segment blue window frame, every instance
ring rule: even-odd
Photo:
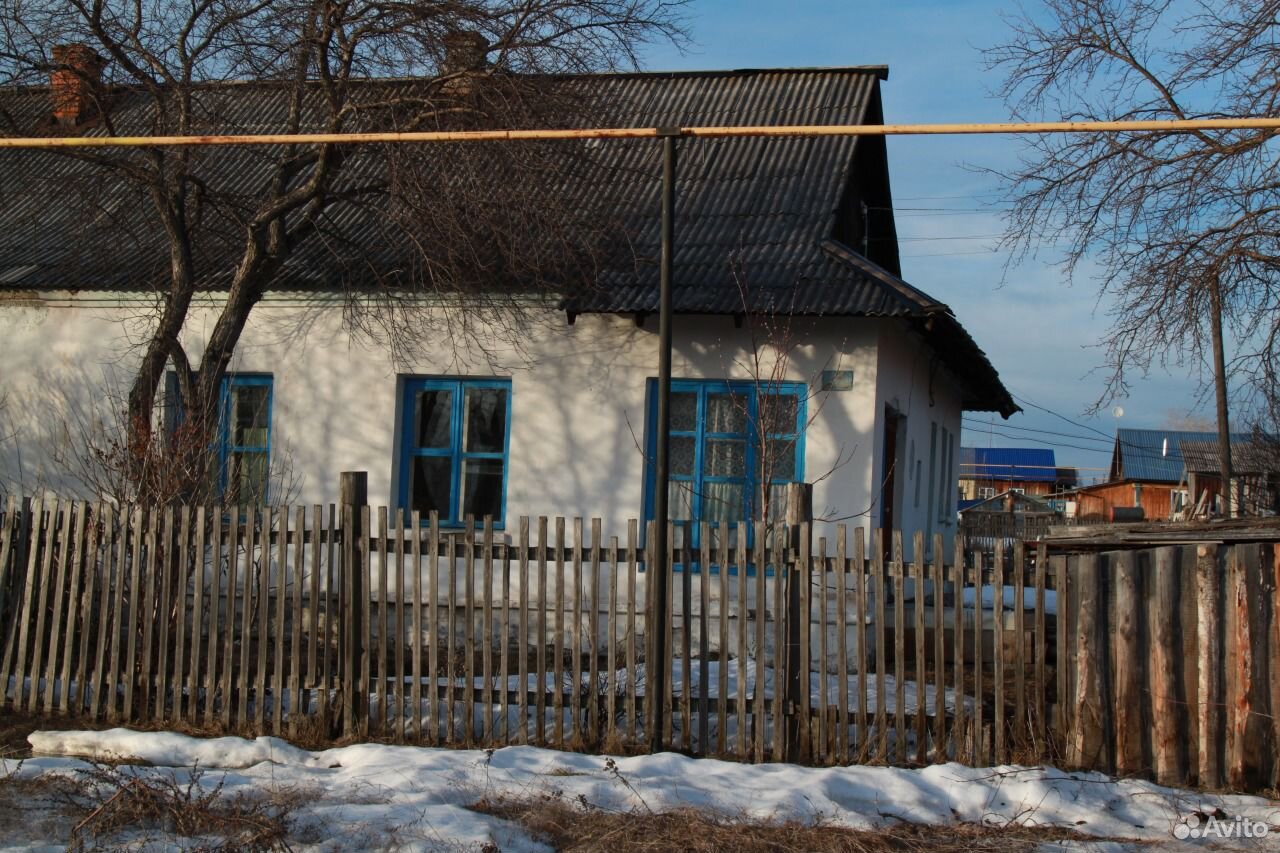
[[[511,380],[429,377],[409,377],[402,379],[398,505],[406,511],[419,510],[424,521],[434,509],[442,526],[460,526],[469,515],[480,521],[489,515],[499,528],[504,524],[511,408]]]
[[[218,469],[212,475],[218,493],[227,504],[265,504],[269,497],[271,473],[271,375],[266,373],[227,373],[218,386],[218,427],[212,448],[218,455]],[[178,389],[178,374],[171,370],[165,373],[164,432],[171,438],[186,420],[186,409]]]
[[[269,497],[272,392],[272,376],[263,374],[226,374],[221,382],[219,401],[219,489],[225,501],[232,504],[265,504]]]
[[[805,386],[799,383],[758,383],[751,381],[700,380],[672,380],[671,405],[669,515],[677,523],[676,546],[701,547],[699,522],[730,522],[759,520],[767,497],[769,520],[781,518],[785,511],[785,484],[804,480]],[[652,520],[655,488],[653,462],[656,451],[656,380],[649,380],[645,505],[646,519]]]

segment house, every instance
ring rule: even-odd
[[[1165,429],[1139,429],[1126,428],[1117,430],[1107,482],[1081,488],[1076,493],[1076,518],[1080,521],[1112,521],[1117,507],[1126,510],[1141,508],[1145,520],[1169,519],[1183,510],[1188,501],[1185,470],[1181,447],[1184,441],[1217,441],[1216,433]]]
[[[1275,515],[1280,509],[1280,447],[1264,439],[1237,440],[1231,441],[1231,460],[1233,471],[1233,481],[1237,486],[1240,513],[1246,515]],[[1184,465],[1187,494],[1186,516],[1202,514],[1223,515],[1221,466],[1218,439],[1208,440],[1180,440],[1179,447]]]
[[[966,546],[990,552],[998,542],[1010,546],[1016,540],[1032,541],[1047,531],[1050,526],[1062,522],[1062,514],[1049,502],[1023,492],[1010,489],[986,499],[975,502],[959,510],[959,528],[965,539]]]
[[[792,481],[813,481],[816,515],[860,525],[953,534],[961,411],[995,411],[1006,417],[1018,409],[991,364],[948,307],[901,278],[884,138],[682,139],[677,184],[672,430],[672,516],[687,521],[733,521],[755,517],[765,495]],[[524,307],[519,337],[422,340],[410,361],[350,331],[343,318],[353,285],[330,274],[343,241],[300,248],[249,317],[223,387],[222,483],[260,483],[269,501],[311,504],[336,500],[339,471],[366,470],[371,503],[438,514],[444,528],[487,515],[511,534],[520,516],[598,517],[612,533],[652,514],[657,323],[660,148],[651,141],[613,140],[597,145],[598,163],[572,191],[615,199],[626,208],[632,254],[601,266],[597,287]],[[165,263],[154,246],[98,238],[103,219],[74,216],[58,197],[57,177],[87,164],[53,154],[8,152],[0,178],[0,384],[12,438],[0,450],[7,491],[84,492],[66,462],[77,427],[111,420],[137,359],[138,316],[149,306],[148,283],[138,272]],[[562,78],[616,105],[615,123],[630,126],[881,123],[884,67],[605,74]],[[244,84],[198,90],[229,114],[271,115],[271,90]],[[751,370],[753,316],[785,316],[795,346],[768,344],[769,382]],[[181,336],[187,351],[198,358],[223,295],[214,276],[194,307]],[[37,119],[48,110],[49,90],[0,91],[0,110]],[[351,244],[378,239],[366,211],[339,208],[329,218]],[[247,166],[231,155],[209,156],[208,182],[243,180]],[[97,200],[108,219],[146,201],[114,196],[108,183]],[[123,127],[133,107],[126,93],[111,105]],[[420,311],[448,317],[462,308],[424,302]],[[760,435],[764,407],[786,414]],[[757,464],[765,446],[777,463],[766,473]]]
[[[985,501],[1005,492],[1038,496],[1049,495],[1075,485],[1068,473],[1072,469],[1060,469],[1056,466],[1054,450],[1045,448],[962,447],[960,456],[959,493],[962,507],[977,501]]]

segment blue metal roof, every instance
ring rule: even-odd
[[[1053,449],[1035,448],[984,448],[962,447],[960,459],[960,476],[984,479],[1017,480],[1039,482],[1055,482],[1057,478],[1055,457]]]
[[[1136,480],[1175,483],[1182,481],[1184,470],[1184,463],[1180,445],[1182,441],[1208,441],[1216,443],[1218,433],[1162,429],[1118,429],[1112,459],[1111,480]],[[1238,433],[1232,436],[1233,442],[1247,439],[1247,435]]]

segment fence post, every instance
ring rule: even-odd
[[[1198,730],[1197,781],[1200,786],[1211,788],[1221,787],[1222,783],[1219,741],[1221,734],[1221,708],[1223,701],[1223,685],[1221,633],[1222,580],[1219,568],[1218,545],[1206,543],[1197,547],[1196,580],[1196,595],[1198,626]]]
[[[808,625],[801,626],[801,590],[807,594],[810,541],[801,542],[802,532],[811,540],[812,502],[812,485],[807,483],[789,483],[786,492],[786,521],[789,537],[789,549],[794,562],[792,569],[786,573],[786,620],[787,624],[786,673],[786,752],[788,761],[795,762],[800,759],[799,712],[802,702],[801,690],[808,691],[808,661],[803,661],[804,672],[802,672],[800,633],[802,629],[808,631]],[[781,560],[776,571],[783,571]],[[802,553],[806,559],[799,559]]]
[[[365,659],[363,613],[362,603],[367,593],[368,578],[363,576],[359,542],[365,533],[362,527],[361,509],[367,504],[367,472],[342,472],[340,476],[340,502],[342,518],[342,572],[345,606],[340,613],[344,651],[342,671],[344,704],[343,723],[344,734],[350,736],[363,730],[363,723],[368,711],[368,696],[356,696],[362,681],[362,669]]]

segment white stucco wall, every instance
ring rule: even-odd
[[[929,347],[923,345],[917,336],[892,323],[884,323],[878,341],[877,393],[881,412],[887,404],[899,414],[896,469],[898,473],[894,526],[905,531],[923,531],[927,541],[940,532],[949,555],[956,527],[956,500],[961,421],[961,396],[954,378]],[[884,453],[885,425],[883,417],[877,423],[875,459],[876,483],[883,483],[886,477]],[[884,508],[878,505],[875,524],[879,524]],[[904,545],[909,556],[911,550],[909,541]]]
[[[511,342],[501,335],[476,337],[484,346],[431,345],[439,331],[423,331],[419,355],[406,365],[393,364],[385,347],[363,343],[343,330],[340,305],[306,306],[278,296],[255,308],[231,369],[273,375],[272,465],[288,468],[289,501],[311,503],[335,500],[341,470],[367,470],[371,503],[392,503],[395,494],[398,377],[409,375],[510,376],[512,384],[512,412],[506,504],[508,517],[547,515],[602,517],[606,531],[625,536],[626,520],[642,515],[645,413],[646,380],[657,373],[656,319],[639,329],[630,317],[583,316],[570,326],[562,312],[544,311]],[[811,422],[805,437],[805,478],[815,482],[814,513],[865,527],[879,523],[878,486],[882,479],[883,410],[886,400],[905,416],[899,526],[925,529],[927,488],[915,502],[917,458],[926,477],[931,423],[959,439],[959,398],[946,370],[930,370],[930,351],[892,320],[822,319],[795,323],[790,337],[803,343],[791,352],[785,379],[809,384]],[[136,357],[129,347],[140,336],[139,305],[65,294],[46,294],[31,303],[0,305],[0,392],[6,401],[3,429],[13,436],[0,444],[0,475],[11,492],[44,489],[66,494],[82,491],[53,450],[73,446],[78,428],[119,412]],[[752,379],[750,330],[725,317],[678,317],[675,323],[674,377]],[[211,306],[196,311],[183,343],[196,360],[216,314]],[[822,392],[819,378],[823,369],[853,370],[853,390]],[[954,459],[946,488],[955,489]]]

